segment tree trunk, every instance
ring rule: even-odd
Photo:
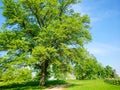
[[[46,61],[42,63],[41,62],[41,66],[40,70],[41,68],[40,77],[40,81],[39,85],[42,86],[46,85],[45,84],[45,82],[47,75],[48,62]]]

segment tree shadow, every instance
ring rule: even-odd
[[[72,83],[70,84],[66,87],[64,88],[73,88],[77,86],[83,86],[83,84],[74,84]]]
[[[46,82],[45,86],[48,87],[58,85],[67,84],[67,82],[63,80],[49,80],[51,81],[46,81]]]
[[[62,80],[49,80],[51,81],[46,81],[46,83],[44,87],[43,86],[39,86],[39,81],[28,81],[20,84],[18,83],[14,83],[6,85],[0,86],[0,90],[24,90],[33,89],[37,89],[41,90],[45,88],[57,85],[66,84],[66,82]]]
[[[8,90],[6,89],[11,90],[25,90],[29,88],[29,89],[32,88],[30,89],[35,88],[35,89],[42,88],[40,89],[44,88],[39,86],[39,82],[37,81],[27,81],[29,82],[25,82],[21,84],[17,83],[14,83],[6,85],[0,86],[0,90],[6,90],[4,89]]]

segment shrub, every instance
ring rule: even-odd
[[[107,78],[106,77],[105,82],[116,85],[120,85],[120,78]]]

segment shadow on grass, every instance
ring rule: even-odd
[[[70,84],[66,87],[64,87],[68,89],[69,88],[73,88],[79,86],[83,86],[83,84],[71,84],[73,83]]]
[[[43,88],[39,86],[39,82],[37,81],[27,81],[29,82],[25,82],[21,84],[17,83],[7,84],[9,85],[0,86],[0,90],[2,89],[2,90],[6,89],[11,90],[22,90],[36,88],[34,89],[41,88],[41,89]]]
[[[45,85],[47,87],[58,85],[67,84],[67,82],[63,80],[49,80],[51,81],[47,81]]]
[[[47,87],[53,86],[57,85],[66,84],[66,82],[62,80],[52,80],[50,81],[46,81],[46,83],[44,87],[43,86],[39,86],[39,81],[31,81],[25,82],[21,84],[15,83],[2,86],[0,86],[0,90],[30,90],[37,89],[41,90]]]

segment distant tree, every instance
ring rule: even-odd
[[[105,74],[105,78],[113,78],[117,77],[116,71],[110,66],[108,65],[104,68]]]
[[[90,20],[89,22],[89,17],[86,15],[81,16],[81,14],[77,13],[76,13],[69,7],[73,4],[77,4],[82,0],[2,0],[3,4],[3,8],[2,6],[3,11],[2,15],[6,18],[6,22],[3,24],[3,28],[0,32],[0,50],[7,50],[9,54],[7,58],[1,61],[0,67],[6,67],[2,69],[2,73],[5,73],[13,68],[17,70],[28,67],[34,70],[36,69],[39,70],[40,74],[40,85],[44,85],[47,78],[49,74],[49,70],[52,65],[53,71],[53,72],[57,71],[57,70],[62,72],[67,71],[70,69],[69,67],[73,66],[75,62],[79,62],[79,58],[81,58],[81,54],[80,49],[84,48],[84,44],[91,40],[91,36],[89,32],[90,26],[89,27]]]
[[[80,62],[75,65],[75,73],[76,79],[80,79],[78,80],[82,79],[80,80],[89,79],[95,79],[102,78],[103,70],[104,70],[103,66],[99,63],[98,63],[96,58],[92,55],[89,55],[88,53],[84,54],[88,56],[84,56],[87,57],[81,60],[80,61]]]

